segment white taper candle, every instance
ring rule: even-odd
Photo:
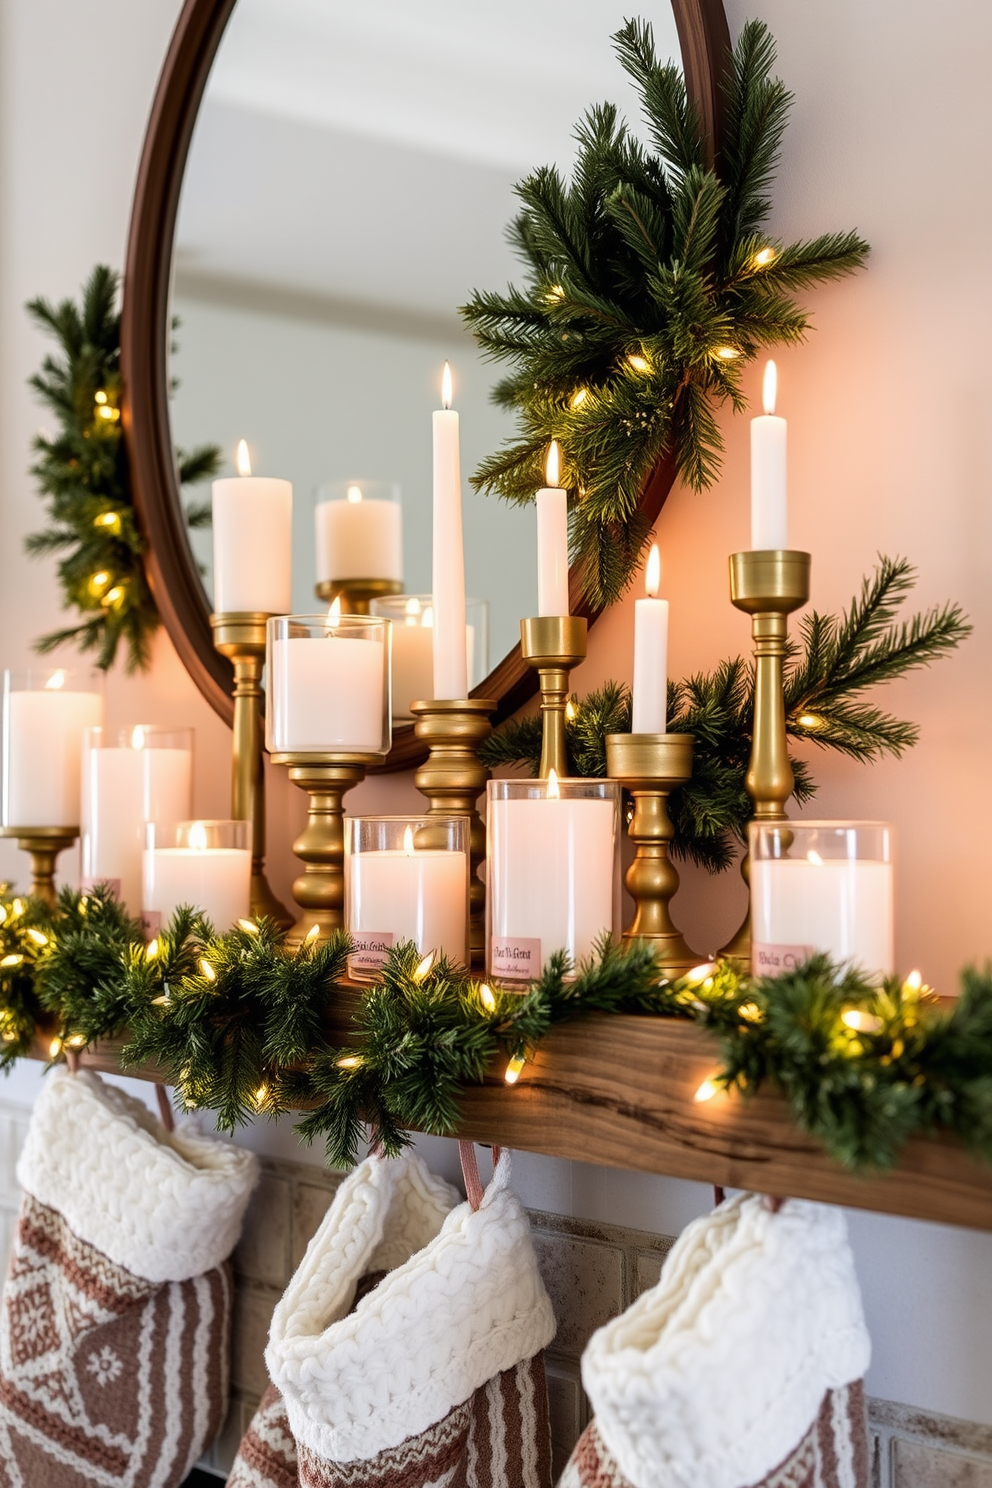
[[[787,520],[787,420],[775,415],[777,384],[776,363],[769,361],[766,366],[763,383],[764,414],[751,421],[751,548],[760,551],[786,549],[788,545]]]
[[[653,545],[648,561],[645,580],[646,598],[635,601],[634,664],[632,722],[632,733],[665,733],[667,724],[667,661],[669,608],[668,601],[655,597],[660,586],[660,557],[657,545]]]
[[[450,407],[452,396],[450,365],[445,362],[442,386],[443,409],[433,412],[433,668],[434,698],[444,700],[461,700],[468,692],[464,558],[460,472],[459,415]]]
[[[565,616],[569,615],[567,492],[559,487],[559,453],[557,442],[553,440],[549,449],[546,466],[547,486],[538,491],[536,499],[537,514],[538,566],[538,616]]]

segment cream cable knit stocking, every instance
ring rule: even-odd
[[[175,1488],[218,1431],[226,1412],[231,1284],[226,1259],[234,1245],[258,1170],[253,1156],[225,1141],[178,1131],[168,1135],[141,1104],[91,1073],[56,1071],[46,1077],[17,1171],[24,1194],[3,1301],[0,1334],[0,1483],[6,1488]]]

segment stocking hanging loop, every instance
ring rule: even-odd
[[[473,1210],[477,1211],[481,1204],[485,1190],[481,1180],[474,1142],[461,1140],[458,1144],[460,1160],[467,1198]],[[493,1144],[491,1151],[494,1172],[500,1158],[502,1148]]]

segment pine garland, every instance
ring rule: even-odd
[[[57,434],[40,433],[32,443],[37,458],[31,470],[47,503],[49,526],[25,539],[29,555],[62,553],[57,569],[65,608],[79,610],[81,623],[44,635],[35,645],[44,654],[70,642],[83,652],[96,651],[96,665],[109,670],[123,641],[127,648],[127,671],[143,670],[149,662],[149,639],[159,625],[159,616],[142,564],[145,543],[136,519],[127,454],[120,422],[120,316],[116,308],[119,276],[106,266],[96,266],[84,287],[79,307],[69,298],[55,305],[39,297],[26,306],[33,319],[58,342],[58,354],[49,354],[29,383],[56,416],[61,427]],[[220,451],[210,445],[187,453],[176,450],[179,482],[183,485],[205,481],[218,470]],[[209,522],[209,507],[191,505],[186,514],[191,527]]]
[[[875,572],[863,580],[860,592],[840,616],[808,612],[799,622],[799,645],[793,645],[784,676],[787,734],[845,754],[863,763],[873,763],[887,753],[898,757],[918,741],[918,727],[863,701],[864,692],[950,654],[972,631],[959,605],[946,603],[902,621],[898,611],[916,583],[916,571],[906,559],[880,556]],[[670,812],[675,831],[672,852],[718,873],[736,859],[736,844],[745,841],[752,807],[744,786],[751,745],[754,676],[752,666],[739,657],[722,662],[715,671],[668,684],[668,731],[693,734],[695,742],[692,780],[671,794]],[[611,681],[574,706],[565,728],[570,771],[577,776],[606,776],[606,735],[630,731],[631,697],[627,687]],[[532,716],[507,722],[482,746],[481,755],[488,767],[527,764],[536,774],[541,752],[541,719]],[[796,801],[806,803],[817,790],[808,762],[792,756]]]
[[[524,208],[510,228],[510,240],[527,271],[523,287],[475,294],[461,312],[486,355],[513,367],[492,394],[498,404],[517,411],[522,433],[480,465],[472,484],[517,503],[533,500],[550,440],[557,439],[564,457],[564,483],[572,489],[571,544],[586,595],[602,607],[622,594],[638,566],[648,531],[638,503],[645,479],[660,460],[673,457],[678,474],[696,490],[710,486],[719,474],[723,445],[714,410],[724,404],[744,410],[742,370],[764,347],[802,341],[809,322],[794,293],[863,267],[869,247],[855,232],[841,232],[785,245],[766,231],[771,189],[792,96],[772,73],[776,47],[765,24],[753,20],[742,29],[725,83],[726,129],[720,162],[708,168],[703,132],[678,66],[657,60],[651,25],[632,19],[613,38],[620,63],[640,92],[649,148],[638,141],[610,103],[592,107],[577,128],[578,154],[570,183],[553,167],[540,168],[516,186]]]
[[[121,1063],[157,1067],[188,1109],[211,1109],[226,1130],[258,1115],[310,1108],[297,1129],[306,1140],[324,1139],[331,1162],[352,1164],[367,1137],[395,1154],[415,1129],[446,1136],[458,1128],[460,1090],[481,1081],[499,1060],[524,1062],[557,1023],[593,1013],[627,1013],[690,1019],[719,1039],[709,1092],[721,1088],[748,1098],[770,1081],[784,1094],[800,1127],[852,1172],[891,1167],[909,1135],[953,1132],[981,1158],[992,1162],[992,968],[963,973],[961,997],[947,1010],[916,975],[879,986],[819,955],[787,977],[754,980],[725,963],[703,966],[676,982],[666,981],[645,945],[626,948],[606,938],[572,979],[563,953],[555,954],[526,993],[502,993],[440,959],[422,958],[410,943],[392,950],[379,985],[363,990],[352,1037],[343,1048],[328,1043],[324,1017],[335,995],[356,990],[344,980],[349,944],[344,936],[288,954],[274,926],[246,920],[219,937],[202,916],[187,908],[146,948],[136,927],[104,889],[82,895],[65,890],[54,912],[38,900],[0,898],[0,1067],[25,1054],[47,1010],[58,1027],[52,1054],[130,1031]]]

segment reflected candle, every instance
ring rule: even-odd
[[[403,579],[402,508],[399,501],[377,494],[384,482],[346,482],[343,497],[336,496],[334,485],[322,487],[315,514],[317,580],[319,584],[345,580],[386,580],[401,583]]]
[[[102,723],[103,699],[100,691],[85,688],[89,674],[58,669],[40,675],[36,672],[4,674],[2,762],[2,823],[4,827],[79,827],[81,812],[81,750],[84,731]]]
[[[292,484],[286,480],[253,476],[246,442],[241,440],[237,452],[238,477],[215,480],[212,485],[212,517],[214,553],[214,613],[285,614],[292,606]]]

